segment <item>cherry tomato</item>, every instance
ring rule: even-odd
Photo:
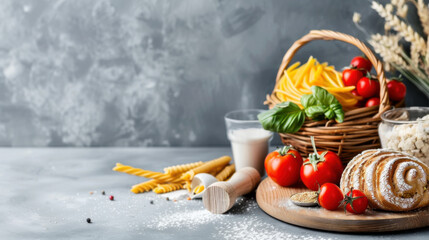
[[[365,98],[369,98],[378,95],[380,90],[380,85],[378,81],[371,79],[370,79],[367,77],[362,77],[357,83],[356,88],[359,95]]]
[[[364,193],[363,193],[359,190],[353,190],[353,189],[347,193],[345,197],[344,201],[346,205],[345,206],[346,210],[351,213],[358,214],[364,213],[368,205],[368,200]]]
[[[345,86],[356,86],[357,82],[364,76],[362,72],[356,69],[352,68],[348,69],[345,69],[342,73],[342,78]]]
[[[351,91],[352,94],[360,99],[356,104],[355,106],[357,107],[361,107],[365,106],[366,101],[363,99],[362,98],[358,93],[356,89],[355,89]]]
[[[357,56],[353,58],[350,64],[354,67],[364,72],[364,73],[369,72],[371,71],[372,65],[371,63],[366,57],[362,56]]]
[[[319,191],[320,191],[318,198],[319,205],[324,208],[328,210],[336,210],[341,204],[344,198],[344,196],[340,188],[336,185],[332,183],[326,183],[321,186]]]
[[[388,82],[387,85],[388,90],[389,98],[394,101],[400,101],[405,97],[406,93],[406,88],[405,84],[399,81],[396,80],[392,80]]]
[[[368,99],[365,105],[365,107],[379,106],[380,104],[380,98],[376,97],[372,97],[374,98],[370,98],[369,101]]]
[[[308,158],[304,162],[301,168],[300,176],[302,181],[306,187],[314,191],[316,191],[320,185],[328,182],[332,183],[339,184],[340,179],[343,171],[343,167],[340,159],[336,153],[329,151],[322,152],[322,151],[317,152],[314,141],[314,137],[311,137],[312,144],[315,151],[314,153],[310,153]]]
[[[265,160],[265,168],[268,176],[275,182],[281,186],[289,186],[294,184],[299,181],[300,174],[299,174],[301,166],[303,162],[302,158],[299,152],[290,146],[285,146],[283,148],[268,154]]]

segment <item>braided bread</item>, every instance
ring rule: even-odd
[[[407,211],[427,206],[429,205],[429,167],[418,159],[405,153],[388,150],[380,150],[371,149],[363,152],[355,157],[349,162],[342,175],[340,185],[342,192],[348,192],[351,188],[361,190],[368,198],[369,204],[372,208],[390,211]]]

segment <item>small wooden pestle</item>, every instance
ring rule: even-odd
[[[209,186],[205,191],[203,198],[203,203],[205,208],[209,211],[216,214],[221,214],[227,212],[233,206],[235,202],[238,197],[248,193],[255,189],[261,179],[259,172],[255,168],[249,167],[244,167],[236,172],[228,181],[224,182],[217,182]]]

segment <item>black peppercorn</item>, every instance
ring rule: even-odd
[[[169,197],[167,197],[166,200],[169,201],[170,201]]]
[[[154,204],[154,201],[152,200],[150,200],[150,204]]]
[[[90,218],[88,218],[86,219],[87,223],[92,223]]]
[[[101,192],[103,196],[104,194],[105,196],[105,191],[104,190]]]

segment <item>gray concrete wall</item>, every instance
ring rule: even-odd
[[[263,108],[264,96],[272,90],[277,69],[284,53],[294,41],[312,29],[330,29],[351,34],[362,39],[366,38],[352,23],[353,11],[360,11],[363,15],[363,25],[373,32],[380,32],[383,28],[383,22],[370,7],[368,1],[316,0],[269,0],[265,1],[253,0],[228,1],[218,0],[144,1],[104,0],[86,1],[80,0],[30,1],[3,0],[0,5],[0,115],[0,146],[210,146],[227,144],[223,119],[223,115],[230,110],[242,108]],[[305,61],[310,55],[341,68],[347,64],[354,55],[360,54],[353,46],[336,42],[313,42],[298,52],[294,60]],[[410,85],[407,105],[428,105],[428,100]]]

